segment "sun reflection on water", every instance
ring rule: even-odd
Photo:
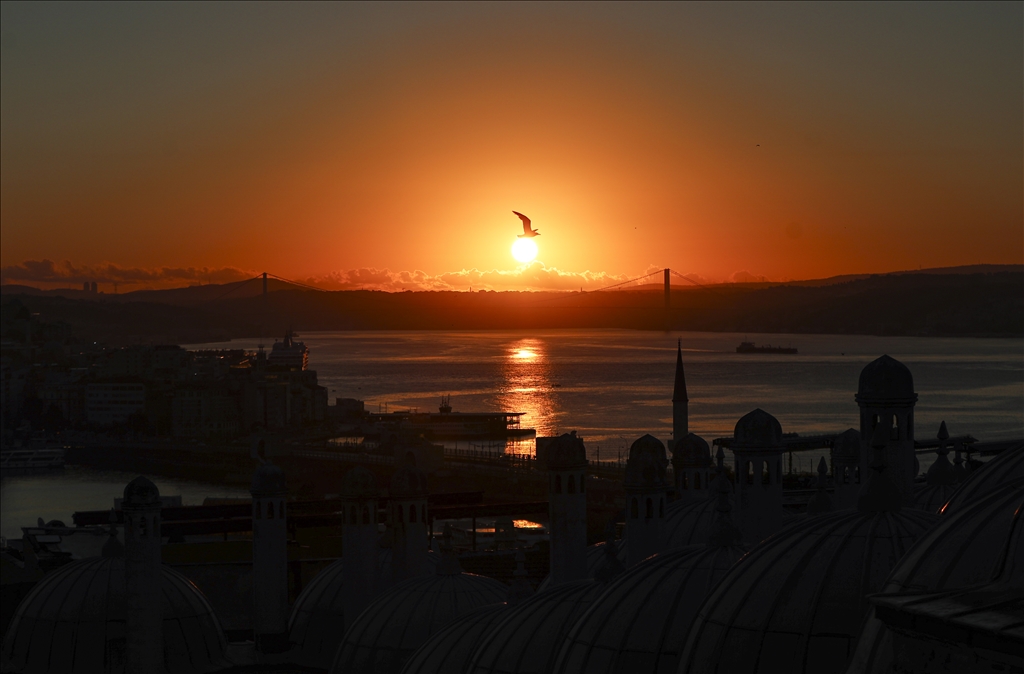
[[[503,380],[498,397],[500,409],[525,413],[521,420],[523,428],[534,428],[538,436],[547,436],[555,433],[559,411],[551,391],[550,366],[543,341],[533,338],[521,338],[507,345],[501,367]],[[508,452],[533,454],[535,442],[518,443],[518,447],[509,447]]]

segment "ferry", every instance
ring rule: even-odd
[[[791,347],[781,347],[769,345],[762,346],[758,346],[751,342],[743,341],[736,348],[736,352],[745,354],[754,353],[789,354],[798,354],[797,348]]]
[[[366,415],[373,424],[388,424],[399,422],[404,429],[416,432],[429,433],[431,437],[437,440],[487,439],[502,439],[518,437],[532,437],[536,430],[521,428],[520,419],[526,412],[489,412],[465,413],[452,411],[449,395],[444,397],[437,413],[424,413],[412,411],[371,414]]]
[[[58,469],[63,467],[65,462],[65,452],[64,448],[44,447],[17,447],[0,449],[0,469],[5,473],[34,472]]]

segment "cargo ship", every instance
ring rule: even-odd
[[[783,347],[768,345],[762,346],[758,346],[751,342],[743,341],[736,348],[736,352],[745,354],[754,353],[789,354],[798,354],[797,348],[791,347]]]

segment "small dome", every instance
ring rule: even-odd
[[[508,604],[499,603],[482,606],[453,621],[426,641],[411,657],[402,670],[402,674],[462,674],[467,671],[471,658],[478,643],[507,614]]]
[[[253,474],[250,491],[254,493],[269,494],[286,493],[286,483],[284,474],[281,468],[271,463],[267,462],[260,465]]]
[[[742,417],[735,426],[734,437],[731,447],[733,449],[757,449],[776,448],[782,446],[782,431],[780,423],[774,416],[758,408]]]
[[[831,456],[833,463],[840,463],[846,465],[858,465],[861,457],[861,441],[859,431],[851,428],[837,435],[833,443],[831,450]]]
[[[784,671],[823,674],[844,672],[869,606],[868,595],[878,591],[898,559],[938,519],[935,515],[913,510],[867,514],[846,511],[827,513],[795,523],[762,542],[724,576],[699,610],[685,643],[679,671],[724,672]]]
[[[632,487],[639,487],[662,488],[666,486],[665,478],[667,462],[665,446],[661,441],[648,434],[635,441],[631,446],[627,462],[624,481],[627,488]]]
[[[914,390],[913,379],[911,372],[906,366],[888,355],[884,355],[870,363],[863,368],[860,374],[858,392],[856,398],[858,402],[870,403],[891,401],[896,402],[916,401],[917,396]]]
[[[549,470],[563,470],[583,467],[587,465],[586,450],[583,440],[577,436],[575,430],[571,433],[563,434],[554,439],[548,446],[546,450],[546,462]]]
[[[342,483],[341,492],[342,497],[362,499],[379,497],[380,493],[379,487],[374,473],[368,469],[362,466],[355,466],[344,475]]]
[[[123,494],[122,507],[140,507],[160,505],[160,496],[159,491],[155,484],[144,476],[138,476],[126,485]]]
[[[676,672],[680,651],[698,608],[706,595],[747,550],[740,547],[711,547],[699,545],[658,554],[637,565],[615,580],[573,627],[562,645],[553,671],[595,674],[603,672]]]
[[[296,600],[289,621],[289,640],[296,645],[292,652],[294,661],[302,665],[326,670],[330,665],[345,632],[343,559],[338,559],[315,575]],[[378,553],[377,593],[382,593],[392,586],[392,549],[382,547]],[[438,563],[440,555],[429,551],[426,558],[432,571]]]
[[[947,505],[943,509],[944,513],[956,512],[974,501],[986,496],[998,487],[1024,478],[1024,442],[1003,451],[980,467],[975,469],[952,494]]]
[[[481,606],[503,602],[509,592],[506,585],[494,579],[467,573],[433,575],[410,579],[396,585],[369,605],[345,632],[330,671],[336,674],[347,672],[399,672],[412,654],[432,636],[453,620]]]
[[[127,606],[124,557],[98,557],[70,563],[44,577],[18,607],[3,640],[2,667],[4,672],[125,672]],[[162,573],[164,663],[166,671],[183,673],[220,671],[231,664],[226,658],[226,644],[221,627],[206,598],[186,577],[164,565]]]
[[[423,471],[413,465],[407,464],[397,469],[391,478],[389,494],[394,498],[423,497],[428,496],[427,479]]]
[[[690,433],[676,443],[673,453],[673,464],[682,469],[691,468],[706,469],[712,464],[710,448],[706,441],[694,433]]]
[[[954,512],[945,511],[938,524],[921,537],[911,549],[900,559],[880,591],[926,593],[974,585],[991,580],[995,565],[1009,540],[1015,516],[1024,506],[1024,478],[1018,478],[964,503]],[[891,634],[872,611],[864,624],[851,665],[851,671],[890,671],[892,651]],[[1016,537],[1017,550],[1008,551],[1011,556],[1024,557],[1024,537]]]
[[[480,640],[480,644],[473,655],[467,672],[474,674],[506,674],[551,672],[559,648],[570,629],[609,585],[589,580],[582,580],[562,584],[548,591],[536,594],[528,600],[508,610],[503,619],[495,624]]]

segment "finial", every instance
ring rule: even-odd
[[[929,468],[926,474],[927,485],[953,485],[956,481],[956,473],[955,469],[948,459],[948,449],[947,442],[949,435],[947,431],[945,422],[943,421],[940,426],[937,436],[939,443],[936,453],[937,457],[933,464]]]
[[[939,432],[938,430],[937,438],[943,443],[950,438],[948,433],[945,421],[943,420],[940,425]]]
[[[507,601],[508,606],[513,606],[518,604],[532,595],[534,591],[528,580],[528,572],[525,567],[525,553],[521,547],[516,552],[515,559],[517,567],[513,574],[514,578],[510,586]]]
[[[828,468],[826,463],[824,457],[820,457],[818,466],[817,493],[808,501],[807,511],[809,515],[815,515],[834,510],[833,509],[832,501],[827,492],[827,476]]]
[[[442,557],[437,567],[437,575],[457,575],[463,571],[454,552],[454,546],[452,541],[453,535],[451,525],[446,523],[442,536],[442,540],[440,545]]]
[[[607,583],[625,570],[621,562],[618,558],[618,547],[615,540],[615,526],[614,521],[609,521],[606,527],[606,538],[604,550],[604,559],[602,563],[595,573],[595,580],[602,583]]]
[[[708,547],[727,547],[739,545],[741,541],[741,533],[731,519],[732,506],[730,500],[731,491],[728,478],[724,466],[724,450],[720,447],[716,456],[718,464],[715,481],[717,485],[717,518],[711,527],[708,542]]]
[[[858,510],[862,512],[892,512],[899,511],[902,506],[902,496],[897,486],[889,477],[885,462],[884,451],[888,443],[886,430],[881,423],[876,426],[871,443],[874,450],[874,459],[871,467],[872,471],[858,498]]]

